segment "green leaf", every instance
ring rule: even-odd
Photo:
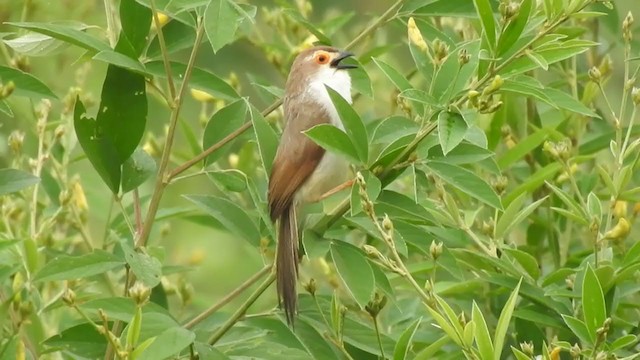
[[[402,360],[406,359],[409,352],[410,346],[414,336],[420,324],[421,324],[422,319],[421,317],[416,320],[403,331],[395,346],[393,356],[393,360]]]
[[[537,280],[540,275],[540,266],[537,261],[535,257],[526,252],[517,249],[509,248],[505,247],[502,251],[508,254],[509,257],[514,259],[526,272],[533,280]]]
[[[311,34],[315,35],[320,42],[324,44],[329,45],[332,43],[329,37],[328,37],[319,29],[310,22],[305,19],[299,12],[293,9],[289,8],[290,9],[284,9],[283,13],[292,19],[293,21],[298,23],[308,30]]]
[[[272,163],[276,154],[279,140],[277,134],[258,110],[247,102],[253,125],[253,129],[257,142],[259,151],[263,164],[264,169],[267,175],[271,173]]]
[[[527,180],[519,185],[509,193],[503,197],[503,203],[508,206],[513,200],[522,194],[526,192],[532,192],[537,189],[548,180],[554,177],[557,172],[561,170],[562,165],[556,162],[554,162],[535,172],[528,177]]]
[[[600,116],[591,109],[585,105],[581,102],[570,95],[560,90],[548,87],[545,87],[545,91],[556,107],[570,111],[579,114],[595,118],[600,118]]]
[[[7,116],[11,118],[13,118],[14,115],[12,110],[9,104],[6,100],[0,100],[0,112],[4,113]]]
[[[62,24],[48,23],[26,22],[6,22],[5,24],[10,25],[40,33],[80,47],[95,53],[102,51],[110,50],[109,45],[101,40],[78,29],[79,28],[78,24]],[[82,25],[81,29],[88,28],[86,25]]]
[[[195,89],[201,90],[221,99],[230,101],[237,100],[239,96],[233,87],[216,75],[206,70],[194,66],[192,70],[189,86]],[[167,78],[162,60],[158,60],[145,63],[146,70],[155,76]],[[172,74],[176,83],[180,85],[186,71],[186,64],[175,62],[171,62]]]
[[[120,21],[122,30],[121,33],[121,37],[124,36],[132,47],[134,51],[132,55],[137,58],[142,54],[148,42],[148,35],[152,19],[152,14],[150,9],[140,4],[134,0],[121,0],[119,9]]]
[[[405,99],[412,101],[419,102],[432,107],[437,108],[441,106],[435,98],[430,95],[426,92],[418,89],[408,89],[401,92],[398,96]]]
[[[579,339],[585,343],[589,344],[593,342],[589,331],[586,326],[584,322],[574,317],[562,314],[563,319],[569,328]]]
[[[545,71],[548,71],[549,65],[546,59],[541,55],[535,52],[531,51],[525,51],[526,56],[536,64],[537,66]]]
[[[503,307],[496,328],[494,336],[494,360],[500,360],[503,347],[505,343],[506,334],[508,329],[515,306],[522,281],[521,278],[518,284],[512,292],[509,298]]]
[[[229,170],[211,171],[207,171],[207,174],[210,179],[219,186],[220,186],[222,191],[241,192],[247,190],[247,180],[246,175],[242,172],[238,170],[234,169],[227,169]]]
[[[131,244],[130,245],[126,239],[121,239],[119,243],[124,253],[126,261],[138,280],[142,281],[147,287],[152,288],[159,284],[162,276],[162,264],[158,259],[146,253],[142,252],[142,250],[136,251]]]
[[[21,170],[15,169],[7,168],[5,169],[0,169],[0,196],[16,192],[34,185],[38,183],[41,180],[39,178],[31,174]]]
[[[349,244],[344,242],[332,242],[330,248],[332,258],[338,273],[348,291],[356,301],[361,308],[364,308],[372,297],[375,287],[375,280],[373,272],[365,256],[360,250]]]
[[[509,168],[510,165],[523,158],[544,142],[549,137],[549,131],[545,128],[544,128],[537,131],[518,142],[514,147],[510,149],[502,156],[498,160],[498,164],[502,170]]]
[[[523,95],[523,96],[528,97],[532,97],[543,102],[548,104],[555,108],[553,101],[545,92],[545,88],[534,86],[538,84],[533,84],[530,82],[523,81],[527,78],[525,77],[517,77],[512,80],[508,79],[504,80],[503,86],[501,86],[500,91]]]
[[[233,234],[242,237],[254,246],[259,246],[260,234],[258,229],[253,219],[240,207],[236,204],[226,199],[212,196],[196,195],[184,195],[184,197],[198,206],[217,220]]]
[[[114,255],[104,251],[96,249],[92,252],[84,255],[75,256],[61,255],[46,263],[34,277],[34,281],[56,281],[63,280],[82,279],[105,272],[124,265],[124,261]]]
[[[239,22],[243,19],[242,15],[238,12],[231,2],[231,0],[211,0],[205,11],[204,17],[204,21],[206,33],[209,40],[215,53],[235,39],[235,34],[237,30]]]
[[[329,124],[319,124],[303,132],[317,144],[323,148],[341,155],[353,162],[359,163],[360,159],[358,154],[348,135],[337,127]]]
[[[476,324],[475,329],[475,339],[479,353],[480,353],[480,358],[484,360],[492,360],[494,357],[494,350],[493,346],[487,325],[483,315],[481,311],[474,300],[472,311],[472,321]]]
[[[203,148],[206,149],[214,145],[228,136],[244,124],[247,111],[246,101],[242,100],[238,100],[220,109],[211,117],[206,126],[204,131],[202,143]],[[205,166],[215,162],[227,152],[231,146],[232,140],[205,158]]]
[[[162,30],[168,54],[173,54],[179,51],[192,47],[196,39],[194,28],[179,21],[171,21],[161,28]],[[146,58],[159,58],[163,55],[159,43],[159,39],[156,35],[151,42],[146,52]]]
[[[442,151],[445,156],[462,142],[466,133],[468,126],[462,115],[458,112],[444,111],[439,113],[438,118],[438,133],[440,144]]]
[[[573,39],[562,42],[558,42],[541,48],[533,49],[536,53],[543,57],[548,65],[570,58],[586,51],[591,47],[597,45],[597,43],[585,40]],[[515,60],[501,70],[500,69],[500,74],[506,78],[533,70],[539,67],[538,63],[532,60],[528,57],[520,57]]]
[[[151,75],[140,62],[128,56],[118,52],[110,50],[106,50],[98,53],[93,57],[94,60],[101,61],[118,67],[147,77],[151,77]]]
[[[637,343],[638,339],[636,335],[629,334],[620,337],[616,339],[611,343],[610,347],[610,351],[616,351],[633,345]]]
[[[131,155],[139,144],[144,134],[146,124],[147,110],[146,84],[143,76],[115,66],[109,65],[103,86],[100,105],[96,119],[97,133],[109,139],[116,151],[118,164],[123,164]]]
[[[520,37],[528,22],[531,15],[535,10],[536,0],[523,0],[520,4],[520,9],[515,19],[511,19],[504,29],[498,41],[497,50],[497,55],[500,56],[506,53],[516,42]]]
[[[42,344],[49,348],[57,348],[64,349],[64,351],[75,355],[79,358],[91,359],[95,359],[103,357],[106,351],[107,346],[107,342],[105,337],[97,331],[94,325],[90,323],[84,323],[70,327],[47,339]]]
[[[302,318],[296,321],[295,330],[296,336],[305,347],[309,354],[313,356],[314,359],[329,359],[334,358],[337,356],[329,342],[319,331],[314,324],[309,323],[306,319]]]
[[[489,0],[473,0],[474,5],[479,18],[481,20],[483,31],[482,35],[485,40],[489,46],[489,49],[494,50],[496,46],[496,25],[494,17],[492,8]]]
[[[135,189],[144,183],[148,179],[156,173],[157,167],[155,160],[141,148],[137,148],[131,156],[130,158],[125,161],[122,167],[122,192],[125,193]]]
[[[55,55],[70,45],[47,35],[36,33],[26,33],[28,34],[7,40],[2,40],[4,43],[18,53],[33,57]]]
[[[126,339],[126,346],[133,348],[137,348],[138,340],[139,340],[141,324],[142,320],[142,307],[137,306],[134,316],[131,320],[127,328]]]
[[[121,170],[116,148],[110,138],[106,136],[100,128],[95,120],[86,116],[86,111],[81,101],[77,98],[74,110],[74,127],[79,142],[88,159],[106,184],[114,194],[118,194],[121,177]]]
[[[44,98],[57,99],[57,96],[43,83],[38,79],[32,75],[19,70],[3,66],[0,66],[0,81],[5,85],[10,82],[13,82],[15,86],[14,94],[18,96],[24,96],[37,99]]]
[[[373,88],[371,80],[362,63],[356,60],[357,59],[350,58],[349,61],[354,64],[357,64],[358,68],[350,69],[349,72],[353,89],[357,92],[370,98],[374,98]]]
[[[596,336],[596,332],[598,328],[602,327],[606,318],[606,306],[602,289],[597,276],[590,265],[587,265],[587,268],[584,274],[582,289],[582,303],[584,322],[589,333],[591,340],[595,342]]]
[[[343,97],[333,89],[325,85],[328,93],[339,115],[346,132],[350,139],[358,155],[358,157],[363,164],[367,164],[368,160],[368,138],[366,128],[359,115]]]
[[[499,219],[496,225],[495,232],[495,236],[497,239],[502,238],[512,230],[516,226],[527,218],[542,202],[546,200],[548,196],[546,196],[528,205],[521,209],[523,203],[525,198],[525,194],[522,194],[508,205],[505,211]]]
[[[195,334],[192,332],[181,327],[174,327],[166,330],[158,335],[155,341],[141,354],[137,360],[155,360],[168,358],[178,354],[185,348],[195,340]]]
[[[427,165],[433,172],[447,183],[457,188],[463,192],[477,199],[486,204],[498,209],[502,209],[502,205],[499,197],[492,188],[492,187],[476,174],[464,168],[454,165],[436,161],[430,161]]]

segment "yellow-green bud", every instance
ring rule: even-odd
[[[520,347],[523,353],[524,353],[529,356],[533,356],[535,351],[534,346],[532,342],[522,342],[521,344],[520,342]]]
[[[131,288],[129,292],[130,296],[135,302],[137,305],[141,306],[145,304],[149,300],[151,289],[138,280]],[[181,290],[181,295],[183,295]],[[182,290],[182,287],[179,289]]]
[[[588,70],[588,75],[591,81],[595,82],[596,83],[600,83],[602,79],[602,75],[600,71],[597,67],[596,68],[595,66]]]
[[[443,243],[441,242],[436,243],[435,239],[431,242],[430,249],[430,254],[433,259],[436,260],[439,258],[443,251]]]

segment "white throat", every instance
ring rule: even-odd
[[[352,103],[351,90],[351,78],[346,70],[338,70],[327,67],[324,67],[316,73],[311,80],[308,89],[309,95],[317,100],[330,114],[332,124],[337,127],[344,129],[343,125],[327,91],[325,85],[331,88],[337,92],[350,104]]]

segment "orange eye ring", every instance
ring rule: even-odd
[[[316,63],[322,65],[329,63],[330,59],[330,57],[328,53],[323,51],[321,52],[316,53],[315,58]]]

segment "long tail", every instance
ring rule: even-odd
[[[296,290],[298,271],[298,232],[295,205],[291,204],[288,209],[284,211],[280,219],[279,234],[276,259],[277,289],[279,300],[284,309],[288,325],[293,324],[295,314],[297,310],[297,290]]]

